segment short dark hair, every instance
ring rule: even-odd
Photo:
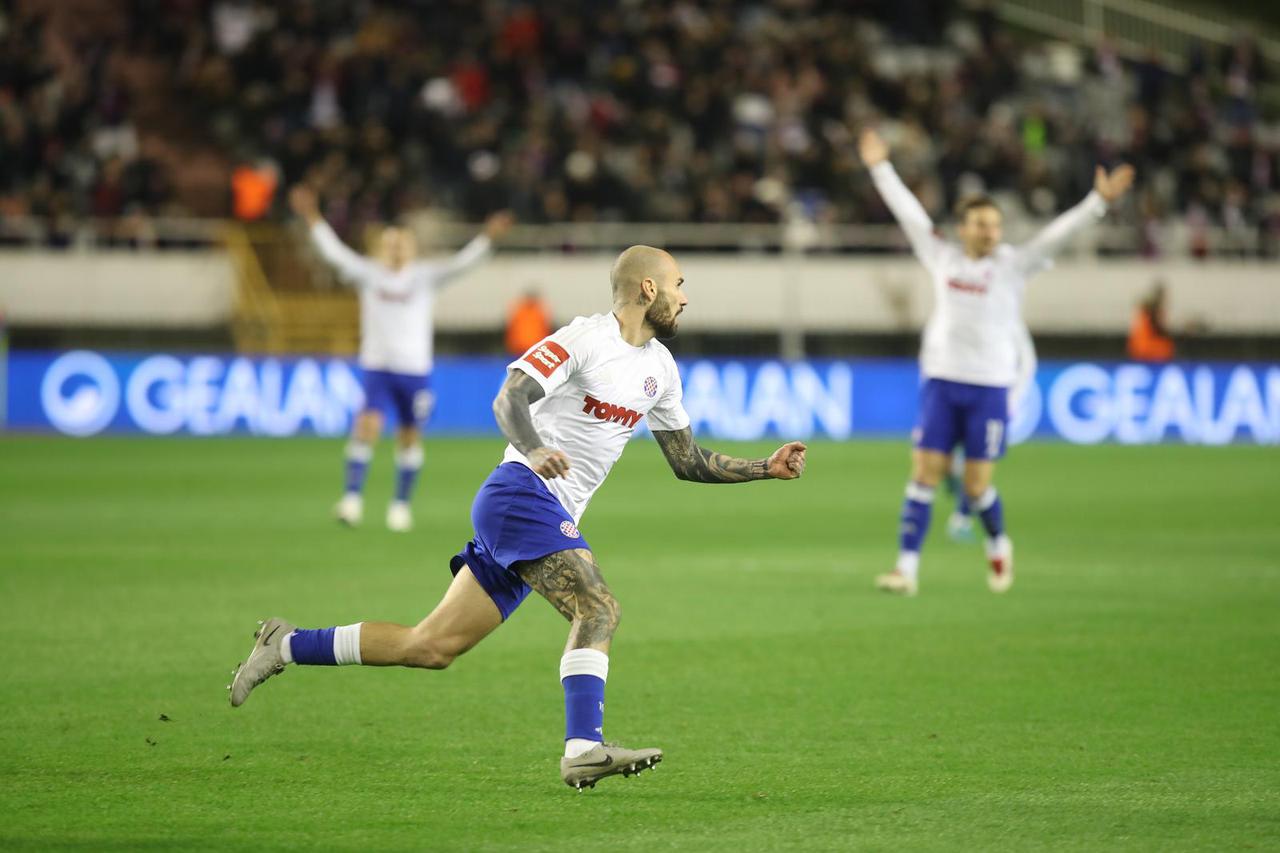
[[[1000,213],[1000,208],[990,196],[983,194],[978,194],[965,197],[958,202],[956,206],[956,216],[963,223],[970,211],[983,208],[991,208]]]

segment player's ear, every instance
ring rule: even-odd
[[[657,287],[653,279],[647,277],[642,279],[640,287],[642,296],[646,302],[652,302],[656,299]]]

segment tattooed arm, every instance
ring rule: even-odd
[[[767,459],[750,460],[732,457],[703,448],[696,443],[690,427],[681,430],[667,431],[654,430],[653,434],[677,478],[687,481],[709,483],[732,483],[771,478],[795,479],[804,472],[806,446],[800,442],[791,442],[778,449]]]
[[[508,371],[508,376],[493,403],[493,409],[498,425],[505,436],[516,449],[526,456],[534,470],[544,477],[551,478],[567,475],[570,465],[567,455],[561,451],[547,447],[533,425],[530,406],[545,395],[541,386],[527,374],[515,369]]]

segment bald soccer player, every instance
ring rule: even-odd
[[[632,775],[655,765],[664,758],[661,749],[630,749],[603,742],[602,725],[610,646],[621,611],[578,524],[587,506],[644,416],[677,478],[706,484],[799,478],[805,469],[805,444],[790,441],[766,459],[738,459],[701,448],[692,435],[676,364],[659,338],[673,338],[686,303],[679,266],[667,251],[636,245],[620,254],[611,271],[613,312],[578,318],[539,343],[509,365],[507,378],[492,406],[498,423],[509,442],[502,462],[482,485],[471,507],[475,536],[449,562],[454,578],[441,603],[416,627],[374,621],[320,629],[298,629],[279,617],[262,622],[248,660],[237,669],[230,689],[232,706],[241,706],[253,689],[291,664],[397,666],[444,669],[504,622],[533,588],[572,623],[559,671],[565,698],[566,734],[560,769],[563,782],[580,790],[614,774]]]

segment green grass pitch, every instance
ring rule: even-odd
[[[656,772],[577,794],[558,781],[563,709],[556,669],[567,627],[546,603],[531,597],[509,623],[448,671],[292,669],[233,711],[223,690],[258,618],[278,614],[312,627],[370,618],[416,622],[447,587],[446,559],[470,536],[469,500],[501,452],[497,441],[430,440],[412,535],[392,536],[379,523],[392,476],[386,448],[374,463],[364,529],[341,530],[328,519],[340,477],[339,441],[70,439],[0,438],[0,647],[5,655],[0,743],[0,848],[107,850],[795,850],[1276,849],[1280,843],[1280,470],[1275,449],[1034,445],[1016,448],[999,475],[1018,556],[1018,583],[1005,598],[986,592],[981,546],[946,542],[941,501],[915,601],[880,596],[871,577],[891,565],[907,453],[903,441],[814,445],[803,481],[713,487],[676,482],[650,441],[631,446],[582,523],[625,613],[613,650],[605,734],[632,745],[665,747],[668,759]],[[772,444],[723,448],[759,455]]]

